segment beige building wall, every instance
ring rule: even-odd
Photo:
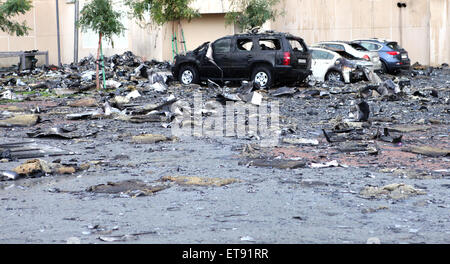
[[[234,26],[225,24],[224,13],[220,14],[202,14],[202,16],[189,22],[185,20],[181,21],[181,28],[183,28],[187,51],[192,50],[207,41],[213,41],[224,36],[234,34]],[[172,44],[171,40],[172,32],[171,24],[164,27],[164,39],[163,60],[170,60],[172,57]],[[178,30],[177,36],[178,44],[178,50],[181,51],[182,45],[180,36],[182,31]]]
[[[32,29],[27,36],[21,37],[10,36],[6,33],[0,31],[0,51],[23,51],[37,49],[41,51],[49,50],[49,55],[50,63],[57,64],[57,40],[56,17],[56,2],[51,0],[34,0],[32,9],[24,15],[18,16],[17,21],[26,21],[27,25]],[[17,58],[11,58],[7,59],[0,59],[0,65],[9,65],[13,63],[16,64],[20,60]],[[68,6],[64,5],[60,5],[60,19],[62,20],[67,11]],[[44,57],[38,56],[39,62],[45,62]]]
[[[445,62],[450,62],[450,20],[450,0],[401,0],[407,3],[407,7],[400,10],[397,6],[397,0],[281,0],[278,7],[286,12],[274,22],[267,23],[264,27],[291,33],[303,37],[308,44],[324,40],[348,40],[360,38],[376,37],[397,40],[409,52],[413,63],[417,61],[423,64],[438,65]],[[17,19],[25,20],[32,29],[29,35],[24,37],[14,37],[0,31],[0,51],[16,51],[37,49],[42,51],[49,50],[50,64],[57,64],[56,0],[33,0],[33,10]],[[104,43],[104,54],[108,56],[130,50],[134,53],[147,59],[172,60],[172,28],[171,24],[141,28],[134,20],[129,20],[124,12],[123,22],[127,29],[124,35],[114,38],[114,49],[109,43]],[[199,10],[203,17],[188,22],[182,21],[188,51],[194,48],[206,41],[212,41],[220,37],[235,33],[234,26],[226,26],[224,16],[230,9],[229,0],[195,0],[191,5]],[[72,0],[59,0],[60,24],[61,58],[63,63],[73,62],[74,52],[74,5]],[[97,51],[98,36],[80,31],[78,46],[78,59],[91,54],[95,56]],[[18,63],[18,58],[0,60],[0,65]],[[80,10],[87,1],[80,0]],[[125,10],[119,5],[115,5],[118,10]],[[40,62],[44,61],[44,57],[38,57]]]
[[[284,11],[284,15],[279,17],[272,25],[273,30],[289,32],[304,38],[308,44],[326,40],[348,40],[374,37],[397,40],[409,53],[413,63],[417,61],[423,64],[437,65],[450,61],[449,46],[450,48],[449,25],[449,8],[450,0],[401,0],[407,4],[406,8],[397,8],[398,0],[281,0],[278,7]]]

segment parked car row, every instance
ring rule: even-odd
[[[348,41],[326,41],[313,44],[309,49],[302,38],[286,33],[270,31],[260,33],[248,33],[226,36],[213,42],[206,42],[194,50],[182,55],[177,55],[171,72],[182,84],[186,85],[210,79],[214,81],[228,81],[251,80],[263,87],[269,87],[277,82],[295,82],[304,81],[308,76],[319,81],[331,80],[345,82],[352,82],[364,78],[363,67],[376,71],[393,72],[410,66],[410,61],[407,52],[399,46],[396,42],[376,39]]]

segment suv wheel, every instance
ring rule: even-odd
[[[272,80],[271,72],[267,66],[259,66],[254,69],[252,75],[252,80],[253,82],[258,84],[261,88],[267,88],[271,86]]]
[[[331,71],[326,74],[325,79],[326,81],[343,82],[344,82],[344,79],[341,73],[337,71]]]
[[[199,78],[197,69],[194,67],[190,65],[184,65],[186,66],[182,66],[178,78],[181,84],[186,85],[192,84],[193,83],[197,83]]]

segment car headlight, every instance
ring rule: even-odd
[[[342,71],[349,72],[353,70],[352,68],[347,66],[343,66],[342,69]]]

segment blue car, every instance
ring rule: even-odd
[[[384,40],[378,39],[365,39],[363,40],[354,40],[353,42],[359,44],[367,49],[371,51],[378,51],[380,58],[382,62],[382,71],[385,73],[397,73],[401,70],[409,70],[411,64],[407,51],[400,47],[397,42],[393,41]]]

